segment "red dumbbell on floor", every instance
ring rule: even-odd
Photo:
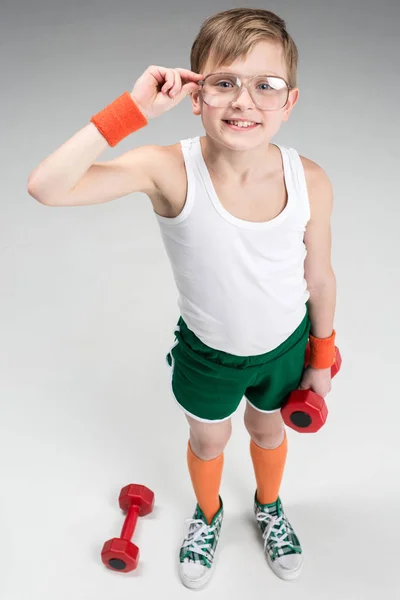
[[[122,510],[127,513],[120,538],[114,538],[106,542],[103,547],[101,554],[102,561],[108,568],[122,572],[128,572],[134,570],[137,566],[139,559],[139,548],[130,541],[132,537],[137,523],[138,516],[144,516],[152,512],[154,504],[154,493],[143,485],[129,484],[121,490],[119,498],[119,505]]]
[[[325,424],[328,413],[328,409],[324,399],[319,395],[311,390],[294,390],[281,410],[282,417],[287,426],[301,433],[312,433],[316,432]],[[335,345],[336,355],[335,363],[331,366],[331,377],[333,378],[340,369],[342,361],[339,350]],[[305,355],[305,369],[308,365],[310,352],[310,347],[308,343]]]

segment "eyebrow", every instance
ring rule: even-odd
[[[277,77],[284,78],[283,75],[280,75],[275,72],[268,70],[264,71],[263,73],[259,73],[254,75],[245,76],[242,74],[235,71],[229,71],[223,70],[225,71],[212,71],[212,73],[219,74],[230,74],[239,76],[242,79],[250,79],[258,76],[269,75],[273,75]]]

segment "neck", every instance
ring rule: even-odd
[[[216,174],[221,181],[228,180],[232,182],[243,183],[264,179],[269,176],[276,170],[275,151],[274,145],[267,140],[260,145],[250,149],[243,150],[230,148],[217,142],[207,134],[199,139],[204,160],[209,170]]]

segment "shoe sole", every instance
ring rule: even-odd
[[[179,573],[181,581],[185,587],[190,589],[197,590],[201,589],[207,585],[212,576],[214,571],[217,558],[219,553],[220,543],[220,536],[219,538],[216,549],[214,554],[212,566],[205,575],[201,578],[196,580],[192,580],[185,577],[185,576],[182,572],[180,567],[181,563],[179,563]],[[222,524],[221,527],[222,530]]]
[[[190,589],[197,590],[204,588],[210,580],[212,576],[215,560],[215,556],[214,558],[213,567],[209,569],[206,573],[201,579],[193,580],[186,578],[184,574],[180,571],[180,579],[184,586]]]
[[[299,566],[295,569],[290,571],[282,569],[276,567],[274,563],[271,559],[268,552],[264,552],[269,566],[275,575],[279,577],[280,579],[288,581],[288,580],[292,580],[296,579],[299,575],[302,569],[303,565],[303,554],[302,556],[302,560]],[[261,526],[257,523],[258,529],[262,532]]]
[[[269,566],[275,575],[277,575],[280,579],[288,581],[296,579],[299,575],[302,570],[303,564],[303,556],[301,562],[299,566],[295,569],[290,571],[285,569],[277,568],[274,564],[272,560],[270,559],[269,554],[266,554],[267,561]]]

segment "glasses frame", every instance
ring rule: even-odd
[[[217,75],[235,77],[239,84],[239,88],[236,97],[224,107],[216,107],[209,104],[205,101],[203,96],[203,101],[209,106],[213,108],[225,108],[229,106],[235,102],[239,96],[243,87],[246,87],[250,96],[252,99],[255,105],[259,110],[268,111],[272,111],[282,110],[286,105],[288,101],[289,97],[289,93],[293,88],[283,77],[270,74],[265,74],[257,75],[253,77],[246,83],[237,75],[235,73],[227,72],[214,72],[208,74],[205,78],[197,82],[197,83],[201,88],[198,93],[202,93],[202,89],[207,79],[211,76]],[[251,91],[249,87],[250,83],[255,79],[260,77],[271,77],[283,80],[287,87],[287,98],[284,104],[281,108],[275,109],[269,109],[261,108],[254,99],[252,95]]]

